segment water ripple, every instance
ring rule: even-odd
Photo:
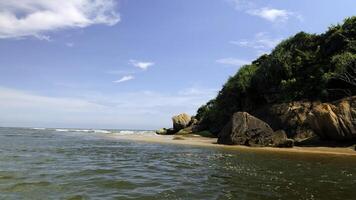
[[[321,156],[276,155],[259,153],[237,152],[216,149],[171,145],[128,142],[111,140],[99,135],[109,133],[94,131],[56,131],[52,129],[18,129],[0,128],[0,199],[152,199],[156,200],[165,199],[276,199],[353,199],[356,195],[355,187],[356,161],[349,158]],[[85,137],[87,133],[91,137]]]

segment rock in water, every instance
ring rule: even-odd
[[[191,116],[185,113],[181,113],[183,114],[180,114],[176,116],[172,117],[173,124],[173,128],[174,130],[178,131],[185,128],[190,125],[191,120]]]
[[[176,133],[176,131],[175,130],[171,128],[167,129],[165,128],[164,128],[154,131],[157,133],[155,134],[164,135],[172,135]]]
[[[166,128],[163,128],[156,130],[155,133],[161,135],[166,135],[167,133],[167,129]]]
[[[347,98],[332,104],[330,103],[324,103],[317,106],[311,111],[308,117],[308,122],[310,126],[313,130],[321,139],[328,140],[337,140],[339,141],[352,140],[356,139],[356,97],[350,97],[352,98]]]
[[[272,136],[274,132],[270,126],[266,123],[259,119],[251,115],[246,112],[238,112],[233,114],[232,118],[219,134],[218,137],[218,143],[221,144],[237,145],[260,146],[273,146],[273,140]]]

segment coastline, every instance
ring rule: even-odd
[[[183,145],[206,147],[218,148],[238,151],[259,152],[282,153],[286,153],[311,154],[345,156],[352,156],[356,157],[356,151],[349,147],[300,147],[296,146],[291,148],[262,147],[251,147],[239,145],[225,145],[217,144],[217,138],[212,138],[204,137],[196,135],[185,136],[163,135],[127,135],[123,136],[110,136],[111,139],[115,139],[131,141],[139,142],[168,144]]]

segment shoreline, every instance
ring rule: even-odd
[[[221,148],[222,149],[238,151],[259,152],[282,153],[293,153],[304,154],[325,155],[348,156],[352,156],[356,157],[356,151],[349,147],[300,147],[296,146],[291,148],[262,147],[253,147],[238,145],[225,145],[217,144],[217,138],[212,138],[204,137],[196,135],[188,136],[162,135],[126,135],[124,136],[111,136],[108,138],[117,139],[138,142],[166,144],[185,145],[205,147]]]

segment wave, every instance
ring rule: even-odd
[[[93,133],[111,133],[110,131],[98,129],[55,129],[55,131],[60,132],[78,132]]]
[[[115,132],[112,134],[119,135],[123,135],[121,136],[128,135],[158,135],[153,131],[140,131],[124,130],[120,130],[122,131]]]
[[[93,130],[85,129],[77,129],[72,131],[76,132],[93,132]]]
[[[31,128],[34,130],[46,130],[46,128]]]
[[[93,130],[94,133],[111,133],[111,131],[103,130]]]
[[[81,134],[79,133],[96,134],[105,134],[122,135],[120,136],[129,135],[157,135],[154,131],[150,131],[134,130],[126,130],[112,131],[101,129],[53,129],[57,132],[69,132],[76,133]]]
[[[55,129],[55,131],[60,132],[68,132],[70,130],[66,129]]]

